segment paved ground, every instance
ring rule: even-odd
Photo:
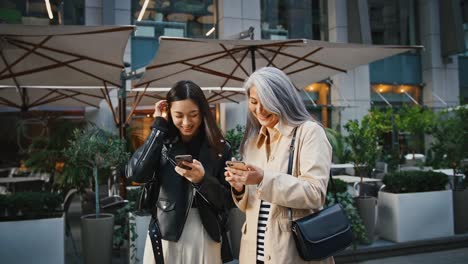
[[[361,262],[357,262],[354,264],[418,264],[468,264],[468,248],[461,248],[457,249],[445,251],[430,252],[426,253],[403,256],[394,257],[363,261]]]
[[[468,264],[468,248],[460,248],[451,250],[431,252],[386,258],[382,258],[352,263],[354,264]],[[70,221],[73,236],[76,248],[76,254],[73,245],[71,238],[66,238],[66,264],[78,264],[82,263],[81,250],[80,218],[81,214],[81,204],[79,196],[75,196],[69,211]],[[128,249],[124,247],[119,250],[115,249],[113,252],[113,257],[112,264],[128,264]],[[231,264],[238,264],[237,260],[228,263]]]

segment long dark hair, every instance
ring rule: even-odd
[[[224,144],[224,138],[210,110],[209,104],[202,90],[198,85],[191,81],[185,80],[176,83],[167,94],[166,98],[168,105],[169,135],[177,135],[179,131],[178,131],[173,122],[170,112],[171,103],[177,101],[189,99],[193,101],[199,108],[202,120],[201,127],[203,127],[209,146],[216,152],[212,153],[217,156],[223,152]]]

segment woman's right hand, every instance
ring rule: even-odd
[[[244,184],[237,181],[233,174],[230,173],[232,172],[226,171],[225,172],[225,179],[231,186],[233,188],[238,192],[242,192],[244,189]]]
[[[167,120],[168,110],[168,104],[166,100],[161,100],[156,103],[155,104],[155,108],[154,106],[155,112],[154,110],[153,116],[154,118],[158,117],[162,117]]]

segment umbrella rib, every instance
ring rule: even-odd
[[[46,98],[50,95],[54,93],[54,90],[50,89],[49,91],[50,92],[45,95],[39,98],[30,104],[35,104]]]
[[[26,70],[22,72],[11,73],[8,75],[6,75],[0,76],[0,80],[2,80],[10,78],[14,78],[25,75],[35,73],[41,72],[52,69],[59,68],[65,66],[69,63],[73,63],[81,60],[79,59],[74,59],[72,60],[63,62],[51,65],[41,67],[29,70]]]
[[[345,73],[348,72],[344,69],[339,68],[329,65],[308,59],[304,59],[301,59],[301,61],[310,62],[308,63],[315,64],[328,68]],[[290,54],[282,52],[278,52],[279,54],[284,56],[293,58],[298,59],[300,59],[300,57]],[[268,50],[266,51],[274,52],[273,50],[266,48],[262,47],[261,49]]]
[[[245,54],[244,56],[240,61],[239,63],[236,59],[231,53],[225,46],[226,45],[221,44],[220,45],[227,54],[235,61],[237,65],[236,66],[231,74],[232,75],[239,66],[246,75],[246,76],[250,75],[248,73],[242,65],[240,64],[243,60],[244,57],[245,59]]]
[[[49,40],[50,40],[51,36],[48,36],[38,44],[33,46],[35,47],[31,50],[30,50],[24,54],[6,68],[0,72],[0,76],[6,71],[12,68],[18,63],[31,54],[41,46]]]
[[[233,94],[226,96],[225,96],[220,93],[213,91],[211,91],[215,94],[208,99],[209,100],[210,100],[216,96],[222,97],[213,101],[215,101],[222,100],[220,99],[225,99],[235,103],[239,103],[238,102],[230,98],[232,96],[236,95],[236,92],[233,92]]]
[[[141,101],[141,100],[147,89],[149,85],[148,85],[144,88],[143,92],[139,95],[137,93],[137,100],[134,100],[133,105],[132,103],[132,108],[128,116],[126,122],[125,120],[125,124],[128,124],[130,122],[131,118],[133,115],[136,108]]]
[[[232,79],[242,82],[244,81],[244,79],[234,76],[233,76],[220,72],[210,69],[196,65],[186,62],[182,63],[184,64],[192,67],[192,69],[198,71],[208,73],[217,76]]]
[[[202,58],[209,57],[221,54],[223,54],[222,56],[218,57],[203,63],[208,63],[210,62],[226,56],[227,56],[226,52],[224,51],[217,51],[219,52],[215,52],[201,55],[193,57],[175,61],[170,62],[157,65],[154,65],[147,67],[147,71],[150,70],[162,67],[169,66],[174,64],[183,63],[187,61],[196,60]],[[243,48],[235,48],[230,50],[233,53],[235,53],[243,50]]]
[[[16,88],[17,90],[20,95],[20,96],[22,103],[23,106],[26,106],[27,102],[27,95],[21,89],[16,77],[14,76],[12,77],[14,84],[15,82]],[[1,50],[0,53],[2,59],[8,70],[10,74],[13,74],[12,70],[7,61],[3,52],[3,50]],[[1,77],[0,79],[1,81]]]
[[[285,71],[284,70],[293,65],[304,59],[317,52],[321,50],[323,48],[319,47],[321,48],[318,48],[299,58],[288,64],[281,69],[281,70]]]
[[[234,57],[231,58],[236,61],[237,65],[234,68],[230,74],[232,76],[239,66],[243,68],[242,69],[246,75],[246,76],[250,76],[249,75],[241,65],[241,64],[247,55],[248,55],[249,51],[250,50],[246,50],[246,51],[240,61],[241,62],[237,62]],[[222,85],[219,87],[223,88],[226,85],[229,80],[230,79],[226,78]]]
[[[79,58],[86,60],[92,61],[101,64],[111,66],[117,68],[122,68],[122,65],[120,65],[113,63],[101,60],[100,60],[90,57],[74,53],[68,52],[61,50],[49,47],[43,46],[38,47],[45,50],[51,51],[62,54]],[[15,44],[19,44],[18,43],[30,46],[36,46],[36,45],[29,42],[17,39],[8,39],[8,41],[12,44],[14,44],[10,42],[18,42]]]
[[[190,58],[185,60],[181,60],[173,62],[147,67],[147,72],[149,68],[150,69],[153,69],[180,63],[180,64],[184,64],[187,61],[205,57],[210,57],[214,55],[222,54],[222,55],[209,60],[201,63],[196,66],[200,66],[211,62],[222,58],[228,55],[223,50],[222,52],[218,52]],[[177,72],[173,73],[157,78],[141,83],[139,83],[137,87],[140,87],[144,85],[149,84],[155,81],[161,80],[174,75],[187,71],[192,69],[193,68],[189,68],[187,69],[181,70]],[[237,48],[235,49],[231,49],[232,54],[242,51],[244,49]]]
[[[273,54],[275,55],[270,59],[272,60],[268,60],[267,58],[268,63],[267,66],[273,65],[275,67],[273,63],[274,59],[276,58],[279,53],[279,52],[284,46],[285,45],[280,45],[282,46],[279,46],[277,51]],[[258,50],[256,51],[258,52],[263,55],[264,55],[263,53]]]
[[[4,102],[4,105],[17,108],[21,108],[21,106],[14,103],[9,100],[2,97],[0,97],[0,101]]]
[[[74,91],[69,91],[75,94],[67,94],[63,92],[58,89],[53,89],[56,91],[54,92],[58,94],[56,97],[52,98],[51,98],[45,102],[42,102],[42,104],[44,104],[59,101],[68,98],[93,107],[99,108],[100,107],[95,105],[78,98],[76,98],[76,96],[81,94],[81,93]],[[38,104],[34,104],[36,105],[31,105],[34,106],[38,106]]]
[[[274,57],[279,53],[277,52],[276,52],[273,58],[273,59],[269,60],[265,54],[259,50],[257,48],[256,52],[260,54],[264,59],[268,61],[267,67],[268,66],[272,65],[277,68],[278,68],[273,62],[273,61]]]
[[[312,68],[317,66],[317,64],[313,65],[310,65],[296,70],[289,72],[285,73],[288,75],[291,75],[296,73],[299,72]]]
[[[104,79],[100,78],[100,77],[80,69],[76,67],[72,66],[68,64],[66,64],[62,66],[64,66],[68,67],[72,69],[99,80],[107,82],[118,87],[120,87],[120,85]],[[65,63],[38,52],[35,52],[35,54],[55,62],[56,63],[61,64]],[[30,49],[21,45],[16,43],[16,44],[11,43],[11,44],[23,49],[27,50],[31,50]],[[73,60],[73,62],[78,61],[83,59],[78,58],[78,59]],[[1,79],[0,77],[0,80],[3,79],[3,75]],[[70,63],[72,62],[68,62],[66,63]]]

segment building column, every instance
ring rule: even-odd
[[[459,101],[459,87],[458,64],[458,60],[457,56],[451,56],[449,60],[444,63],[441,52],[439,10],[439,1],[435,0],[419,0],[420,22],[420,35],[422,44],[425,49],[421,52],[422,70],[422,78],[424,83],[423,92],[423,103],[428,106],[436,108],[458,105]],[[442,101],[437,98],[440,97]]]
[[[341,128],[350,120],[356,119],[360,120],[363,116],[367,114],[370,107],[370,83],[369,66],[365,65],[356,68],[345,73],[335,75],[331,79],[331,103],[335,108],[332,113],[331,127],[345,134],[345,130]],[[347,0],[330,0],[328,3],[328,9],[329,41],[333,42],[348,43],[347,7]]]
[[[218,38],[223,39],[227,38],[245,30],[252,26],[254,29],[254,39],[261,39],[261,17],[260,0],[239,0],[235,1],[231,0],[218,0]],[[238,124],[245,125],[246,121],[247,105],[246,100],[238,104],[234,103],[223,103],[220,107],[220,120],[221,130],[226,131],[232,129]]]

